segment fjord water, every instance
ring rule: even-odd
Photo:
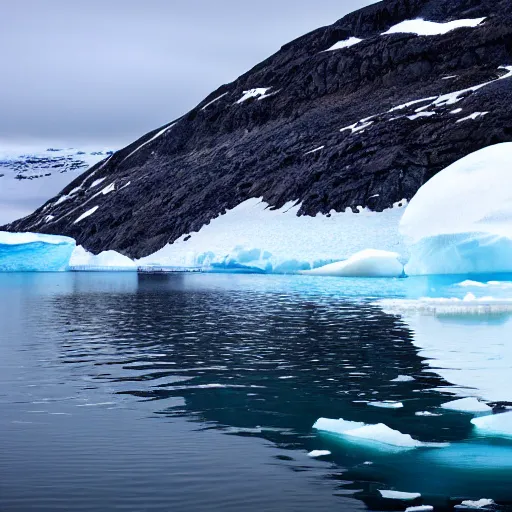
[[[337,279],[290,276],[225,275],[138,275],[134,273],[66,273],[58,274],[0,274],[0,511],[45,510],[271,510],[405,510],[405,504],[380,498],[379,488],[423,494],[414,504],[434,504],[438,510],[450,510],[463,499],[491,498],[503,504],[512,502],[512,442],[506,439],[478,437],[471,427],[471,415],[438,409],[440,405],[458,397],[496,392],[483,382],[510,364],[511,322],[506,314],[446,318],[436,327],[386,312],[375,302],[382,298],[415,298],[429,289],[433,294],[456,293],[453,279],[434,285],[423,279]],[[321,417],[385,424],[422,441],[450,443],[448,447],[402,450],[373,443],[355,443],[341,437],[315,432],[311,426]],[[367,401],[402,401],[402,409],[368,407]],[[328,450],[332,454],[315,460],[307,456],[311,450]],[[454,342],[460,331],[468,350]],[[428,417],[414,415],[427,410],[440,415]],[[392,382],[399,376],[415,377],[407,382]],[[475,380],[475,389],[469,389],[468,375]],[[429,339],[428,355],[420,352]]]

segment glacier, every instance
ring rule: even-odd
[[[16,233],[0,232],[0,272],[55,272],[66,271],[72,254],[76,245],[75,240],[69,237],[28,233]]]
[[[79,271],[137,271],[137,265],[129,258],[115,251],[109,250],[96,255],[93,254],[87,251],[81,246],[77,246],[71,256],[69,263],[70,270]]]
[[[300,209],[300,202],[289,202],[279,209],[273,209],[260,198],[252,198],[214,219],[197,232],[186,235],[151,255],[136,261],[139,266],[176,267],[198,267],[205,270],[265,273],[296,273],[323,267],[330,264],[344,261],[371,247],[392,253],[407,254],[408,250],[398,230],[398,224],[407,202],[403,201],[382,212],[374,212],[359,206],[357,214],[351,211],[339,212],[333,211],[326,215],[319,214],[314,217],[297,215]],[[397,265],[393,254],[393,274],[401,275],[403,269]]]
[[[439,173],[421,187],[408,206],[400,222],[400,231],[412,245],[410,259],[405,268],[406,275],[472,274],[512,272],[512,175],[509,171],[512,163],[512,143],[502,143],[479,150],[456,162]]]

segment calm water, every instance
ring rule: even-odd
[[[493,498],[503,504],[512,503],[512,442],[505,440],[474,437],[468,415],[444,411],[439,417],[416,417],[415,412],[434,409],[453,398],[453,384],[466,384],[450,379],[421,355],[415,326],[373,304],[376,297],[418,297],[429,283],[406,280],[352,280],[276,276],[88,274],[0,274],[0,511],[117,510],[137,511],[200,510],[247,511],[404,510],[406,505],[380,498],[379,488],[422,493],[423,497],[412,504],[434,504],[438,510],[450,510],[462,499]],[[383,451],[376,445],[360,445],[313,431],[312,426],[320,416],[384,424],[423,441],[450,442],[449,448]],[[481,318],[476,321],[491,325],[500,365],[509,364],[501,344],[512,332],[508,320]],[[397,400],[405,404],[401,410],[368,407],[367,401]],[[331,455],[318,459],[307,457],[310,450],[330,450]],[[390,382],[400,374],[415,377],[414,382]],[[443,325],[433,337],[442,336]]]

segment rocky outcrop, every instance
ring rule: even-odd
[[[277,208],[292,200],[301,203],[300,215],[312,215],[362,206],[381,211],[404,198],[410,199],[422,184],[449,164],[478,149],[499,142],[512,141],[512,78],[505,66],[512,66],[512,11],[509,0],[389,0],[371,6],[295,40],[231,84],[223,85],[182,118],[145,136],[84,173],[56,197],[33,214],[1,229],[16,231],[35,231],[72,236],[89,251],[115,250],[131,257],[141,257],[152,253],[186,233],[196,231],[218,215],[251,197],[260,197]],[[425,36],[404,33],[381,35],[391,27],[405,20],[420,18],[438,22],[484,17],[485,21],[475,28],[459,28],[443,35]],[[335,51],[328,51],[334,44],[352,37],[363,39],[360,43]],[[402,104],[424,100],[398,109]]]

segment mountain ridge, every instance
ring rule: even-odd
[[[141,258],[210,222],[214,218],[250,198],[259,197],[277,209],[292,200],[302,204],[298,215],[316,215],[364,206],[380,212],[403,199],[411,199],[420,186],[437,172],[465,155],[489,145],[512,140],[512,82],[507,79],[512,61],[512,15],[506,2],[463,0],[393,0],[374,4],[286,44],[279,51],[231,83],[219,87],[187,114],[149,133],[81,175],[57,197],[32,214],[3,228],[12,231],[37,231],[71,236],[93,253],[111,249],[131,257]],[[439,36],[420,36],[408,33],[380,35],[398,23],[419,17],[438,23],[486,17],[482,24],[472,28],[460,28]],[[336,43],[353,37],[363,39],[357,44],[337,51],[327,51]],[[89,185],[99,178],[115,190],[105,194]],[[459,91],[453,103],[439,101],[440,96]],[[95,212],[76,224],[76,218],[97,206]],[[408,102],[425,99],[417,103],[397,109]]]

